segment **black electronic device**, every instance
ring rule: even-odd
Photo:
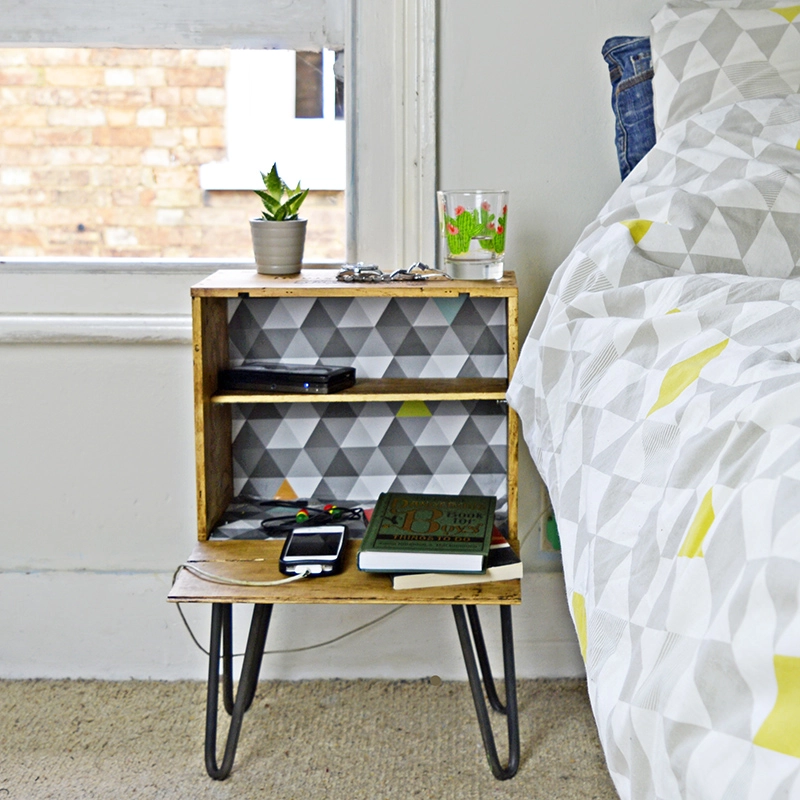
[[[312,576],[330,575],[341,571],[344,558],[344,545],[347,538],[347,528],[342,525],[325,525],[314,527],[298,527],[293,529],[286,539],[280,556],[279,567],[281,572],[288,575],[308,573]]]
[[[303,365],[253,360],[238,366],[220,371],[218,382],[220,391],[284,392],[289,393],[333,393],[355,385],[355,369],[351,367],[340,367],[321,365]]]

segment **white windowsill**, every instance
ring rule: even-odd
[[[190,344],[192,340],[192,321],[190,315],[136,315],[0,314],[0,344]]]
[[[200,258],[194,259],[119,258],[43,257],[17,258],[0,256],[0,274],[64,274],[73,273],[165,275],[195,273],[204,277],[218,269],[256,269],[253,260]],[[304,263],[302,267],[309,269],[338,267],[342,263],[337,261]]]

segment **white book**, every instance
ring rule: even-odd
[[[393,576],[393,589],[398,590],[492,582],[522,578],[523,572],[522,562],[505,539],[495,530],[487,561],[487,569],[481,573],[445,573],[437,572],[398,574]]]

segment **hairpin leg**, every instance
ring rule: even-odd
[[[467,606],[466,609],[474,642],[475,650],[483,679],[483,684],[486,695],[492,708],[499,713],[506,714],[506,707],[499,699],[495,685],[478,614],[477,606]]]
[[[232,632],[232,604],[225,604],[221,608],[222,652],[222,680],[224,708],[229,715],[233,714],[234,704],[232,661],[233,657]]]
[[[493,774],[499,780],[510,779],[518,771],[520,751],[519,744],[519,724],[516,691],[516,679],[513,646],[513,635],[510,606],[500,605],[506,701],[504,706],[497,696],[486,651],[476,607],[467,606],[472,634],[475,641],[474,649],[463,606],[453,605],[454,615],[485,750]],[[509,758],[506,767],[500,765],[475,655],[476,650],[481,665],[488,698],[493,708],[507,716]]]
[[[212,608],[211,633],[210,639],[205,749],[205,760],[208,775],[217,780],[224,780],[231,773],[244,714],[250,707],[255,695],[272,608],[270,604],[255,604],[235,702],[233,697],[232,662],[232,621],[230,604],[213,603]],[[220,646],[222,641],[223,647],[222,659],[223,677],[223,703],[231,718],[222,764],[218,766],[216,747],[218,710]]]

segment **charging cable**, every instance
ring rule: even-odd
[[[253,587],[264,587],[275,586],[300,580],[309,577],[312,573],[311,569],[306,569],[302,572],[286,578],[272,581],[251,581],[228,578],[207,572],[189,563],[184,563],[178,567],[173,577],[173,583],[178,574],[181,570],[185,570],[202,579],[212,582],[227,585]]]
[[[177,568],[173,575],[173,586],[180,571],[184,569],[200,578],[211,581],[230,585],[251,586],[266,586],[282,584],[308,577],[312,573],[308,571],[280,580],[267,582],[245,581],[230,579],[208,573],[188,563],[184,563]],[[265,650],[263,655],[267,655],[302,652],[324,647],[339,641],[383,621],[390,616],[408,607],[401,605],[393,608],[378,617],[328,640],[309,645],[292,648],[272,650]],[[209,651],[203,647],[197,638],[184,614],[180,603],[175,603],[177,610],[185,628],[196,647],[208,657]],[[244,653],[235,653],[232,657],[242,657]]]

